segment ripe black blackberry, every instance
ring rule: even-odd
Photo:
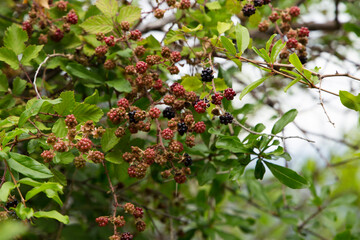
[[[247,4],[243,7],[242,11],[244,15],[244,16],[249,17],[254,14],[255,14],[256,10],[255,6],[251,4]]]
[[[184,164],[186,167],[190,167],[192,164],[192,160],[191,156],[188,155],[190,154],[185,153],[184,156]]]
[[[178,133],[182,136],[186,133],[188,129],[187,125],[183,122],[179,122],[177,125],[178,129]]]
[[[16,208],[16,207],[18,204],[18,203],[17,199],[12,200],[14,201],[10,201],[6,203],[5,207],[9,210],[11,207]]]
[[[299,59],[302,64],[305,64],[307,61],[308,60],[306,56],[300,56]]]
[[[211,68],[207,68],[203,70],[202,69],[201,77],[203,82],[211,82],[214,77],[213,74],[213,70]]]
[[[130,111],[128,114],[130,124],[131,123],[138,123],[138,119],[137,121],[135,118],[136,111]]]
[[[257,7],[262,7],[260,6],[264,5],[264,0],[254,0],[254,6]]]
[[[171,107],[166,107],[163,111],[163,117],[170,119],[174,118],[175,116],[175,112],[173,108]]]
[[[223,115],[222,115],[219,117],[220,121],[221,124],[225,124],[226,125],[232,123],[233,119],[233,116],[229,113],[227,112]]]

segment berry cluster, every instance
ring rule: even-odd
[[[220,119],[220,123],[223,124],[227,125],[232,123],[233,119],[233,117],[230,113],[226,112],[225,114],[220,116],[219,119]]]
[[[213,74],[213,70],[210,68],[207,68],[203,69],[201,74],[201,78],[203,82],[211,82],[214,77]]]
[[[271,3],[271,0],[253,0],[253,3],[248,3],[243,6],[242,11],[243,15],[246,17],[250,17],[251,15],[255,14],[256,10],[256,7],[260,7],[267,4]]]

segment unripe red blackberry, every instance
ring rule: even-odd
[[[120,115],[119,110],[118,108],[112,108],[107,114],[107,115],[109,119],[113,124],[117,124],[121,122],[122,119]]]
[[[296,48],[298,44],[298,41],[294,38],[290,38],[286,43],[286,47],[289,49]]]
[[[130,32],[130,34],[129,38],[132,40],[139,40],[141,38],[142,34],[138,29],[135,30]]]
[[[127,232],[126,233],[122,233],[121,236],[121,240],[133,240],[133,235],[131,233]]]
[[[224,94],[225,98],[228,100],[233,100],[236,94],[234,90],[231,88],[227,88],[229,89],[225,89]]]
[[[184,87],[180,84],[178,83],[174,83],[170,88],[173,93],[176,97],[180,97],[184,96],[185,92],[185,91]]]
[[[170,72],[170,74],[174,75],[179,73],[180,71],[177,66],[171,66],[166,69]]]
[[[208,104],[204,102],[206,101],[201,100],[197,102],[194,107],[196,112],[201,113],[205,113],[206,111],[207,105]]]
[[[286,12],[282,12],[281,14],[281,18],[283,22],[290,22],[291,20],[291,15]]]
[[[155,81],[153,85],[153,88],[157,90],[160,90],[162,88],[163,84],[161,79],[159,79]]]
[[[206,126],[204,122],[202,121],[195,123],[194,127],[194,131],[197,133],[201,133],[200,134],[204,132],[205,132],[206,128]]]
[[[104,40],[107,46],[112,47],[116,44],[115,43],[114,36],[112,35],[108,37],[104,37]]]
[[[140,45],[141,46],[137,46],[134,50],[134,54],[139,57],[143,55],[144,55],[146,50],[144,46]]]
[[[155,17],[159,19],[163,18],[165,12],[166,11],[158,8],[156,10],[155,8],[154,15]]]
[[[218,93],[216,93],[211,97],[212,99],[212,103],[215,105],[221,105],[221,104],[223,97],[223,96]]]
[[[126,109],[130,108],[129,107],[129,102],[126,98],[122,98],[118,100],[117,105],[118,107],[122,107]]]
[[[72,114],[70,115],[68,115],[65,119],[65,123],[68,128],[74,128],[76,127],[78,123],[74,115]]]
[[[165,104],[170,105],[172,105],[174,103],[175,99],[176,98],[172,95],[168,94],[169,95],[165,95],[163,100]]]
[[[96,217],[96,221],[100,227],[103,227],[107,225],[109,221],[109,218],[106,216],[102,216],[97,218]]]
[[[60,142],[59,140],[56,144],[55,142],[54,149],[54,150],[59,152],[63,152],[67,151],[67,147],[65,142],[60,140]]]
[[[140,220],[139,219],[136,223],[136,229],[140,232],[144,231],[146,229],[146,225],[144,221]]]
[[[57,138],[52,132],[47,139],[46,141],[49,145],[53,145],[57,142]]]
[[[146,63],[151,66],[155,65],[160,63],[161,59],[161,57],[157,55],[148,55],[146,58]]]
[[[309,35],[309,29],[306,27],[300,27],[302,28],[298,29],[298,36],[301,37],[308,37]]]
[[[266,32],[269,28],[269,22],[265,20],[264,21],[259,23],[258,26],[258,30],[261,32]]]
[[[181,142],[177,141],[172,141],[171,143],[170,141],[169,147],[170,151],[174,153],[179,153],[183,151],[184,150],[183,145]]]
[[[280,18],[279,14],[275,11],[273,11],[269,17],[269,20],[274,23],[275,22],[279,19],[280,19]]]
[[[193,148],[191,147],[195,146],[195,136],[193,135],[188,135],[187,134],[185,143],[188,147]]]
[[[125,134],[125,129],[122,127],[118,127],[115,132],[116,133],[114,133],[117,138],[120,138],[124,136]]]
[[[73,162],[75,167],[79,169],[85,167],[86,163],[86,161],[82,156],[78,156],[76,157],[75,157]]]
[[[156,159],[157,154],[155,150],[151,148],[147,148],[144,152],[144,157],[146,161],[147,164],[152,165],[150,164],[154,163],[155,157]]]
[[[147,63],[146,63],[142,61],[138,61],[136,64],[136,71],[141,74],[145,73],[148,67]]]
[[[123,207],[126,213],[133,214],[133,213],[135,210],[135,206],[131,203],[125,203]]]
[[[184,119],[184,122],[189,126],[191,126],[194,122],[194,118],[192,114],[187,114]]]
[[[113,222],[116,227],[121,227],[125,226],[126,222],[124,218],[124,216],[117,216],[117,217],[113,219]]]
[[[29,20],[25,21],[22,23],[22,29],[27,32],[27,33],[29,37],[32,33],[33,29],[33,27]]]
[[[57,2],[56,3],[56,7],[61,11],[66,11],[67,9],[67,7],[68,1],[65,1],[61,0]]]
[[[130,75],[134,75],[136,73],[136,69],[135,66],[131,65],[129,65],[125,67],[125,73]]]
[[[113,60],[109,59],[107,60],[106,60],[104,64],[104,68],[108,70],[114,69],[116,66],[116,62]]]
[[[152,119],[159,118],[161,113],[161,112],[158,108],[154,107],[149,110],[149,115]]]
[[[48,150],[46,150],[41,153],[41,157],[42,157],[45,163],[51,162],[53,160],[54,156],[55,156],[53,152]]]
[[[169,140],[173,138],[174,137],[174,133],[173,132],[170,128],[165,128],[167,129],[162,130],[161,135],[164,139]]]
[[[126,32],[127,31],[129,31],[130,27],[130,23],[127,21],[122,21],[120,24],[121,29]]]
[[[143,218],[144,213],[142,208],[138,207],[136,207],[134,213],[133,211],[133,216],[136,218]]]
[[[175,173],[174,179],[176,183],[181,184],[185,183],[186,181],[186,175],[182,173],[177,173],[176,175]]]
[[[38,39],[38,43],[41,45],[47,44],[48,40],[48,38],[46,34],[44,35],[45,34],[40,34],[39,38]]]
[[[78,17],[74,10],[72,9],[67,15],[67,22],[71,24],[77,24],[78,20]]]
[[[76,145],[76,147],[79,151],[85,153],[83,152],[87,152],[91,149],[92,145],[92,141],[90,139],[86,138],[81,138],[83,139],[80,139]]]
[[[100,56],[98,57],[102,57],[105,56],[108,50],[108,47],[104,45],[101,45],[95,48],[95,55]]]
[[[181,61],[181,56],[180,52],[174,51],[173,51],[170,56],[170,59],[174,62],[176,63],[177,62]]]
[[[103,153],[99,151],[90,151],[88,155],[88,159],[94,162],[95,163],[102,163],[105,159],[105,157]]]
[[[169,58],[171,54],[171,50],[167,47],[166,46],[162,47],[161,55],[165,58]]]
[[[184,10],[190,8],[191,5],[190,0],[180,0],[179,10],[180,9]]]
[[[64,33],[58,28],[54,29],[56,30],[51,30],[50,33],[50,37],[54,42],[58,42],[61,41],[64,36]]]
[[[243,8],[242,7],[242,11],[244,15],[244,16],[249,17],[254,14],[255,14],[256,10],[257,9],[253,6],[255,5],[249,4],[245,4]]]
[[[300,8],[297,6],[292,6],[289,11],[289,13],[292,17],[296,17],[300,15]]]

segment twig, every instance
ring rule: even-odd
[[[322,97],[321,91],[319,88],[319,96],[320,104],[322,107],[326,116],[327,116],[328,120],[333,126],[335,129],[335,123],[331,121],[331,120],[325,108]],[[320,84],[320,89],[322,85],[322,77],[319,78]]]
[[[316,211],[307,218],[300,224],[298,225],[297,230],[299,232],[303,231],[302,230],[308,222],[314,218],[319,214],[321,213],[324,208],[324,207],[319,206],[317,209],[317,211]]]

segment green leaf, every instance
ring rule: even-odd
[[[195,76],[188,76],[184,77],[181,83],[181,84],[185,89],[187,91],[195,91],[201,88],[203,85],[202,81],[197,77]]]
[[[236,38],[237,46],[240,53],[242,53],[248,48],[250,41],[250,35],[248,29],[240,24],[238,24],[235,26]]]
[[[91,95],[85,98],[84,103],[91,104],[97,104],[99,100],[99,94],[97,89],[95,89],[94,93]]]
[[[34,213],[34,217],[41,218],[50,218],[55,219],[62,223],[67,224],[69,223],[69,217],[65,215],[60,214],[60,213],[55,210],[51,210],[53,211],[44,212],[46,211],[39,211]]]
[[[7,92],[8,90],[8,81],[6,76],[0,73],[0,92]]]
[[[107,154],[106,153],[105,159],[106,161],[116,164],[120,164],[124,162],[122,156],[121,152],[119,151],[115,151],[111,152]]]
[[[130,24],[140,19],[141,17],[141,9],[137,7],[133,6],[126,6],[121,8],[119,14],[117,18],[117,20],[120,24],[123,21],[128,21]]]
[[[233,23],[218,22],[217,25],[217,30],[219,34],[220,35],[224,33],[232,27]]]
[[[266,161],[263,161],[270,170],[274,176],[275,177],[282,183],[287,186],[294,189],[298,189],[305,188],[309,187],[309,183],[306,179],[299,175],[294,171],[290,169],[277,165],[271,163]]]
[[[93,71],[87,69],[87,68],[80,64],[76,63],[71,63],[66,66],[66,69],[70,74],[85,80],[87,80],[82,83],[86,84],[90,84],[99,85],[103,84],[103,79],[105,79]]]
[[[238,137],[234,136],[221,136],[216,142],[216,148],[225,149],[230,151],[234,153],[247,153],[251,152],[242,144]]]
[[[65,115],[63,116],[70,114],[73,109],[74,109],[75,105],[75,99],[74,92],[72,91],[65,91],[60,94],[60,98],[63,100],[58,104],[54,105],[54,110],[60,115]]]
[[[0,189],[0,201],[2,202],[6,202],[8,201],[8,197],[10,194],[11,190],[12,190],[16,187],[14,183],[10,182],[7,182],[3,183]]]
[[[63,118],[59,118],[55,123],[52,128],[52,132],[58,137],[64,137],[66,136],[68,131],[66,127],[65,120]]]
[[[122,78],[111,81],[106,81],[106,83],[109,87],[113,87],[116,91],[120,92],[124,92],[129,93],[132,91],[132,87],[128,80],[125,79],[125,78]]]
[[[4,39],[4,46],[7,48],[12,50],[15,54],[16,55],[22,54],[25,48],[25,41],[29,40],[28,39],[28,36],[26,32],[18,25],[14,23],[9,27],[7,29],[5,33]]]
[[[289,62],[300,72],[302,72],[303,68],[303,66],[300,60],[296,54],[297,53],[294,53],[290,55],[289,58]]]
[[[1,221],[0,224],[0,226],[1,240],[12,240],[17,239],[21,236],[27,232],[29,226],[25,224],[20,221]]]
[[[69,152],[56,152],[55,158],[54,159],[54,163],[59,164],[57,163],[64,164],[68,164],[73,162],[75,156],[74,156],[72,152],[68,151]]]
[[[197,179],[199,183],[200,187],[201,186],[212,180],[213,180],[216,175],[216,168],[210,163],[208,163],[204,165],[197,174]]]
[[[113,24],[111,18],[107,17],[103,15],[96,15],[98,16],[93,16],[87,19],[79,26],[89,33],[93,34],[102,33],[106,34],[107,33],[113,30]]]
[[[283,48],[285,47],[286,43],[282,43],[281,39],[280,41],[279,39],[274,45],[272,49],[270,59],[271,57],[271,62],[273,63],[275,62],[277,57],[280,53]]]
[[[64,188],[59,183],[51,182],[45,182],[47,183],[43,183],[39,186],[35,187],[26,193],[25,199],[28,200],[32,198],[38,194],[42,192],[45,192],[45,190],[50,189],[54,190],[56,192],[62,192],[62,188]]]
[[[225,80],[222,78],[214,78],[214,82],[216,90],[217,91],[222,91],[228,88],[228,86],[226,84]],[[212,89],[212,82],[209,82],[207,83],[206,84],[209,89]]]
[[[20,205],[19,203],[15,209],[15,211],[18,217],[22,220],[28,219],[32,217],[34,213],[34,210],[31,208],[29,208],[25,207],[21,202]]]
[[[67,180],[65,175],[58,170],[57,170],[54,168],[52,168],[51,171],[53,173],[54,177],[50,179],[50,181],[55,182],[57,182],[61,184],[62,186],[66,186],[67,184]]]
[[[263,57],[265,61],[269,63],[270,61],[271,63],[271,60],[269,56],[269,55],[264,48],[261,48],[259,51],[261,52]]]
[[[10,168],[26,176],[37,179],[49,178],[53,176],[53,175],[49,169],[43,164],[42,164],[30,157],[16,153],[11,152],[9,153],[11,158],[8,159],[8,163]]]
[[[186,33],[192,32],[196,32],[201,30],[203,29],[203,25],[201,24],[199,24],[196,28],[192,28],[192,29],[189,28],[184,25],[181,30]]]
[[[360,110],[360,94],[359,94],[356,96],[350,93],[351,92],[343,91],[339,91],[340,100],[343,105],[348,108],[353,110],[358,111]]]
[[[266,43],[266,52],[270,53],[268,52],[270,52],[270,48],[274,38],[275,38],[277,34],[273,34]]]
[[[16,77],[13,82],[13,90],[12,88],[13,94],[18,95],[18,96],[22,94],[26,87],[26,83],[27,83],[26,81],[18,77]]]
[[[184,34],[178,31],[170,30],[166,35],[164,42],[167,46],[168,45],[174,42],[179,40],[183,40],[185,39],[183,35]]]
[[[247,94],[254,89],[263,83],[268,77],[266,76],[250,84],[246,87],[245,87],[241,93],[239,99],[240,97],[240,100]]]
[[[19,127],[22,127],[29,118],[33,116],[37,115],[41,108],[44,102],[44,100],[40,99],[36,99],[32,105],[31,106],[31,107],[26,109],[20,116],[20,118],[18,124]]]
[[[43,46],[44,45],[30,45],[26,47],[23,53],[23,55],[21,61],[22,65],[28,66],[30,65],[30,61],[37,57],[40,51],[42,50]]]
[[[256,164],[254,174],[255,178],[258,179],[262,180],[264,175],[266,171],[264,166],[261,160],[259,159]]]
[[[105,15],[109,17],[114,17],[118,11],[118,4],[116,0],[97,0],[95,4],[98,9]]]
[[[15,53],[10,49],[3,47],[1,48],[0,49],[0,61],[3,61],[9,65],[11,65],[9,66],[15,70],[17,70],[19,67],[19,61]]]
[[[97,123],[103,115],[103,113],[101,109],[95,105],[93,105],[82,103],[83,104],[79,104],[74,108],[73,113],[75,117],[79,123],[89,121],[87,120],[91,120]]]
[[[301,77],[297,77],[297,78],[293,80],[284,88],[284,92],[287,92],[290,87],[291,87],[302,79]]]
[[[120,140],[120,138],[117,138],[114,133],[115,133],[116,129],[117,128],[107,128],[101,139],[101,143],[103,151],[106,152],[112,149]]]
[[[235,55],[236,55],[236,49],[234,45],[231,40],[225,37],[226,36],[221,36],[220,39],[222,43],[222,44],[224,47],[230,54]]]
[[[287,124],[288,124],[294,120],[298,113],[296,109],[292,109],[285,113],[274,125],[271,132],[273,133],[271,134],[276,134],[281,132]]]
[[[216,10],[221,9],[221,5],[220,4],[218,1],[213,1],[215,2],[208,2],[206,3],[206,7],[211,10]]]

